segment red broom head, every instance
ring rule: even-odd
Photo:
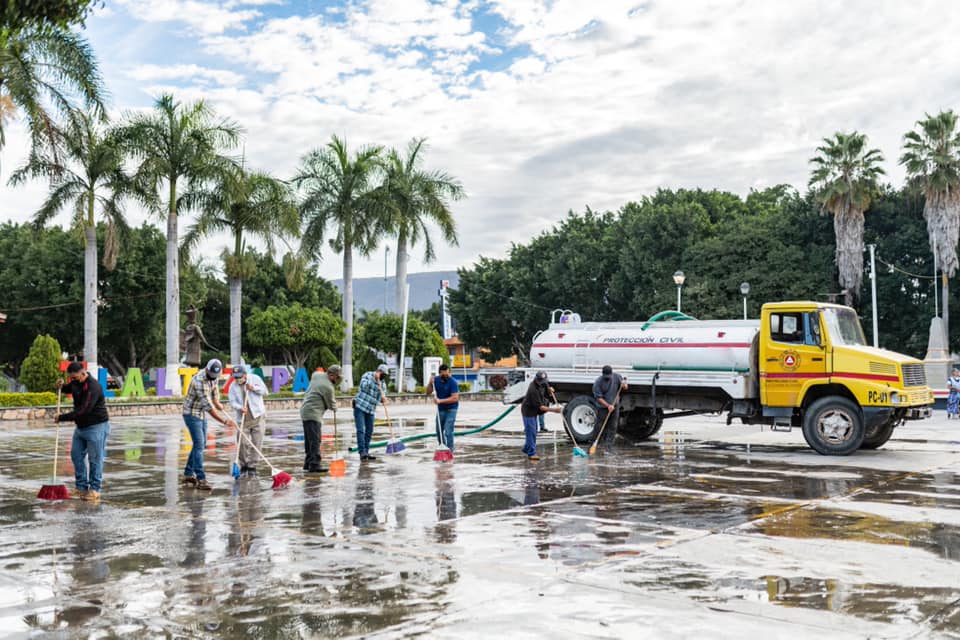
[[[433,460],[439,462],[448,462],[453,460],[453,452],[448,449],[444,448],[443,449],[439,449],[435,452]]]
[[[70,498],[69,489],[64,485],[43,485],[38,494],[38,499],[47,500],[66,500]]]
[[[285,487],[292,481],[293,477],[285,472],[281,471],[273,476],[273,484],[272,488],[277,489]]]

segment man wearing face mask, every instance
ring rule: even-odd
[[[438,409],[438,420],[440,432],[437,437],[442,436],[443,443],[452,451],[454,450],[454,425],[459,405],[459,386],[456,380],[452,378],[449,365],[442,363],[439,367],[439,375],[430,379],[424,392],[428,395],[435,393],[434,402]]]
[[[536,439],[538,428],[538,416],[550,411],[557,413],[563,411],[560,406],[550,408],[548,399],[550,392],[549,382],[546,371],[538,371],[528,387],[527,392],[521,404],[521,413],[524,427],[525,439],[523,451],[532,462],[540,459],[536,451]]]
[[[212,490],[211,485],[206,481],[203,465],[203,452],[207,437],[206,412],[224,425],[237,428],[236,422],[227,415],[220,400],[219,379],[223,364],[217,359],[210,359],[204,370],[195,374],[190,383],[182,407],[183,419],[189,431],[192,442],[192,448],[188,457],[184,472],[183,484],[188,487],[192,487],[203,490]]]
[[[602,367],[602,375],[596,379],[593,385],[593,395],[600,407],[606,409],[609,417],[601,412],[598,416],[599,423],[606,421],[601,444],[604,448],[611,448],[615,439],[619,417],[619,393],[627,388],[627,383],[619,374],[614,373],[610,364]]]

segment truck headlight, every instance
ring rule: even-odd
[[[896,405],[900,404],[901,399],[898,393],[896,392],[891,392],[890,396],[890,400],[892,405]]]

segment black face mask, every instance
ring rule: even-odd
[[[207,372],[206,370],[206,375],[209,380],[215,380],[219,378],[219,373],[214,373],[208,370]]]
[[[605,374],[607,375],[603,375],[603,379],[608,382],[612,379],[612,374]]]

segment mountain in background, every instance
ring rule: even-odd
[[[386,310],[395,313],[396,283],[395,278],[391,276],[386,281],[386,287],[383,277],[354,278],[353,285],[355,309],[371,311],[376,310],[383,311],[385,306],[384,300],[386,288]],[[407,279],[410,288],[409,305],[410,310],[424,310],[440,300],[438,293],[442,280],[450,280],[450,288],[457,288],[459,281],[457,271],[437,271],[434,272],[409,273]],[[333,283],[342,294],[343,288],[343,280],[334,280]]]

